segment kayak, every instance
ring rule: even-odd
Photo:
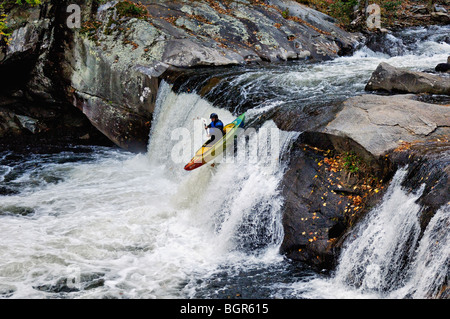
[[[224,127],[224,135],[218,141],[210,143],[205,142],[188,164],[185,165],[184,169],[190,171],[202,166],[215,158],[222,153],[226,148],[226,144],[237,135],[238,129],[244,126],[245,114],[244,113],[229,124]]]

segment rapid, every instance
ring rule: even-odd
[[[289,145],[301,132],[281,131],[271,119],[257,123],[255,119],[275,108],[335,103],[364,92],[364,86],[379,63],[384,62],[413,70],[432,69],[450,55],[449,27],[413,28],[390,36],[395,53],[382,53],[363,47],[351,56],[320,63],[295,62],[265,67],[261,66],[231,68],[224,71],[227,87],[216,86],[209,94],[219,96],[214,104],[194,92],[174,92],[170,84],[163,82],[159,92],[147,154],[134,154],[112,147],[69,145],[59,152],[38,154],[0,150],[0,298],[237,298],[427,298],[441,284],[449,270],[449,233],[443,238],[433,238],[433,227],[450,224],[450,207],[442,207],[430,223],[423,237],[419,238],[417,215],[421,208],[415,201],[423,189],[408,193],[400,187],[405,170],[398,170],[380,206],[374,208],[355,231],[356,237],[346,243],[337,270],[331,274],[317,272],[304,265],[291,262],[278,253],[283,236],[281,213],[283,200],[279,186],[286,166],[281,159]],[[243,112],[247,112],[247,122],[253,130],[246,133],[242,158],[227,158],[213,167],[207,165],[191,172],[183,171],[184,166],[205,138],[197,132],[200,119],[215,111],[226,125]],[[417,243],[418,250],[404,252],[405,241]],[[408,270],[400,265],[405,257],[412,261]],[[220,108],[221,100],[234,107]],[[252,152],[251,145],[257,145],[257,152]]]

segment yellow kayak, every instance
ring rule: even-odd
[[[195,155],[187,165],[183,169],[190,171],[202,166],[203,165],[212,160],[223,152],[226,148],[227,141],[230,141],[235,136],[238,129],[244,125],[245,113],[244,113],[229,124],[224,127],[224,136],[216,142],[208,144],[207,143],[203,144],[201,148],[197,151]]]

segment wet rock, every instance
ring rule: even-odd
[[[55,284],[46,284],[33,287],[35,289],[41,291],[52,293],[60,293],[60,294],[77,292],[83,290],[88,290],[103,286],[105,281],[102,273],[82,273],[77,276],[67,277],[63,277],[58,279]]]
[[[367,162],[357,154],[368,153],[362,147],[350,139],[317,132],[305,132],[294,143],[288,157],[288,168],[282,180],[282,188],[285,201],[283,208],[283,218],[284,238],[280,248],[281,252],[291,259],[301,261],[320,269],[332,269],[335,265],[340,252],[337,244],[352,225],[381,199],[382,189],[392,173],[390,165],[383,165],[382,160],[372,157]],[[362,159],[353,172],[345,168],[345,156]]]
[[[19,151],[23,148],[31,147],[38,149],[44,145],[56,145],[68,143],[96,145],[114,145],[106,137],[95,129],[87,118],[78,110],[72,106],[65,104],[59,105],[46,103],[42,104],[28,101],[25,97],[11,98],[0,96],[0,100],[5,102],[2,106],[0,102],[0,149],[6,145],[8,149],[14,149]],[[84,136],[89,138],[80,139]]]
[[[436,12],[440,12],[445,13],[449,12],[445,9],[446,8],[437,4],[434,4],[433,9]]]
[[[12,285],[4,284],[0,284],[0,296],[3,298],[9,298],[13,295],[16,290],[16,287]]]
[[[450,63],[441,63],[436,66],[435,71],[440,72],[449,72],[450,70]]]
[[[46,18],[48,8],[38,6],[30,7],[25,10],[19,6],[13,6],[8,18],[7,25],[12,32],[8,47],[0,47],[0,65],[3,64],[26,59],[34,55],[38,54],[42,44],[42,40],[47,29],[48,29],[50,20]]]
[[[5,187],[1,186],[3,187],[0,187],[0,195],[5,196],[14,195],[19,194],[19,191],[11,189],[12,188]]]
[[[15,135],[20,134],[21,130],[21,127],[16,123],[15,119],[15,115],[14,113],[3,110],[0,109],[0,138],[6,136],[11,135]]]
[[[407,48],[404,43],[402,39],[396,37],[390,33],[378,32],[372,32],[366,36],[365,45],[370,49],[375,52],[380,52],[386,54],[390,56],[400,56],[406,53],[408,48]]]
[[[450,55],[447,60],[447,63],[441,63],[436,66],[435,69],[436,72],[450,72]]]
[[[450,21],[450,16],[448,13],[440,12],[432,12],[431,14],[431,18],[435,21],[442,24],[448,24]]]
[[[401,185],[411,192],[419,189],[423,183],[425,188],[419,202],[423,207],[420,217],[422,231],[425,229],[431,219],[438,210],[450,202],[450,143],[446,134],[446,136],[427,141],[419,141],[403,144],[388,154],[390,161],[398,166],[408,166],[408,174]]]
[[[423,72],[415,72],[396,68],[384,62],[382,62],[373,73],[365,88],[368,91],[381,91],[396,92],[419,93],[442,94],[450,95],[450,78]]]
[[[36,119],[27,116],[21,115],[17,115],[15,116],[19,123],[20,123],[21,127],[29,131],[33,134],[39,133],[47,128],[45,124],[41,123]]]
[[[409,10],[413,13],[426,14],[430,13],[429,12],[429,8],[427,6],[423,5],[414,5],[416,6],[411,6],[413,7]]]
[[[34,214],[35,212],[35,210],[34,209],[29,207],[15,206],[8,206],[0,208],[0,216],[4,215],[17,216],[29,216]]]

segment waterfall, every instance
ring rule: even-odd
[[[330,277],[313,277],[309,280],[302,280],[288,285],[277,285],[278,289],[287,291],[283,294],[297,298],[316,299],[320,298],[345,299],[397,299],[412,298],[416,299],[431,298],[441,298],[441,289],[448,287],[449,281],[450,235],[448,231],[450,224],[450,205],[448,204],[440,208],[433,217],[421,235],[419,217],[423,208],[417,201],[422,194],[424,189],[423,185],[414,192],[409,192],[401,186],[402,182],[407,174],[407,166],[398,170],[392,180],[380,204],[371,210],[348,236],[342,250],[337,269]]]
[[[450,229],[450,205],[448,204],[439,209],[430,221],[417,249],[415,258],[409,269],[409,277],[405,286],[391,293],[390,297],[395,298],[419,298],[440,297],[440,289],[444,286],[448,286],[450,275],[449,263],[450,265],[450,234],[447,229]]]
[[[423,231],[419,219],[422,208],[417,201],[423,191],[422,187],[411,193],[401,187],[407,168],[398,171],[379,206],[375,207],[349,236],[336,271],[331,277],[311,270],[303,265],[291,263],[278,253],[283,235],[281,213],[284,200],[279,188],[286,168],[280,159],[300,133],[281,131],[270,117],[280,110],[287,121],[305,115],[305,121],[315,122],[309,116],[320,113],[332,104],[364,92],[365,83],[380,61],[415,70],[429,69],[448,58],[449,44],[443,40],[448,34],[448,26],[426,35],[427,41],[416,41],[421,30],[412,30],[410,44],[402,56],[391,57],[363,48],[354,55],[320,63],[302,61],[270,66],[256,65],[208,71],[219,83],[203,96],[192,90],[174,90],[170,84],[162,82],[158,93],[147,154],[134,154],[115,148],[91,146],[68,146],[59,152],[32,154],[24,150],[24,154],[0,149],[0,298],[226,298],[246,289],[248,298],[425,298],[439,295],[442,286],[449,283],[449,205],[440,208]],[[226,125],[246,111],[247,124],[236,145],[212,166],[208,164],[188,173],[183,168],[205,139],[201,119],[215,112]]]
[[[189,160],[207,138],[200,133],[196,133],[202,124],[197,117],[209,117],[209,113],[217,113],[225,124],[232,122],[237,115],[232,115],[229,111],[217,108],[196,94],[174,93],[169,85],[163,81],[158,99],[149,147],[148,156],[153,163],[163,163],[165,171],[179,182],[178,190],[173,197],[173,202],[178,209],[186,209],[206,215],[204,222],[209,223],[216,235],[217,246],[226,249],[237,248],[251,250],[260,247],[273,246],[276,250],[282,239],[281,212],[282,200],[278,186],[283,174],[283,167],[280,158],[292,139],[298,136],[297,132],[281,132],[271,120],[258,129],[246,128],[237,144],[237,154],[227,152],[228,157],[219,161],[215,167],[208,165],[192,172],[187,172],[181,169]],[[183,138],[188,139],[187,150],[183,156],[174,157],[173,152],[181,142],[175,129],[184,134]],[[257,111],[253,110],[249,114],[248,118],[259,115]],[[239,146],[243,151],[239,152]]]
[[[448,284],[449,258],[449,234],[447,230],[450,222],[449,206],[443,207],[438,211],[428,225],[424,234],[420,237],[421,232],[419,218],[422,208],[417,202],[423,191],[424,184],[414,193],[408,193],[400,186],[407,172],[407,167],[398,170],[385,195],[381,204],[368,213],[365,219],[350,235],[343,250],[334,279],[335,284],[347,286],[363,294],[374,294],[386,298],[427,298],[435,296],[443,285]]]

